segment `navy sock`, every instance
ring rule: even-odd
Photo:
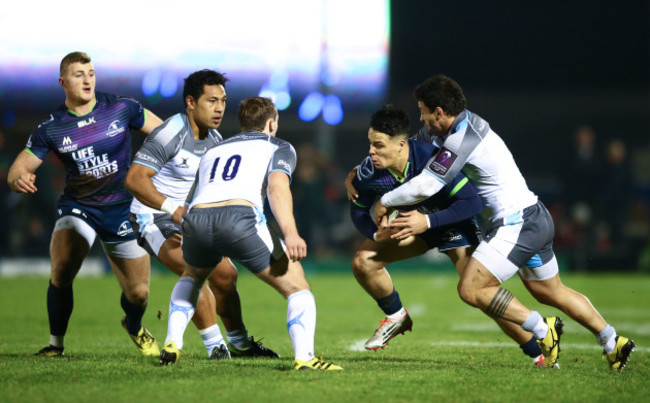
[[[128,301],[126,295],[122,292],[121,299],[121,305],[126,315],[126,327],[129,333],[136,336],[142,327],[141,321],[145,311],[146,307],[142,307],[135,305]]]
[[[50,331],[50,335],[61,336],[65,336],[67,329],[69,320],[71,316],[73,308],[73,290],[71,285],[66,287],[55,287],[50,280],[47,292],[47,306]]]
[[[395,289],[393,289],[393,292],[388,296],[376,299],[378,306],[383,310],[386,315],[390,315],[395,313],[399,311],[403,307],[400,299],[399,295]]]
[[[529,341],[525,343],[520,345],[520,347],[526,355],[530,356],[530,357],[534,358],[542,354],[541,350],[539,346],[536,341],[535,337],[531,337]]]

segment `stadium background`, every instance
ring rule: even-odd
[[[650,3],[646,1],[571,3],[555,1],[522,5],[518,2],[500,2],[496,5],[485,2],[375,1],[389,8],[390,36],[383,89],[365,99],[350,93],[340,94],[344,115],[339,124],[330,125],[320,116],[308,122],[299,119],[297,103],[281,113],[281,136],[291,141],[298,151],[299,161],[293,185],[297,222],[311,250],[307,265],[347,270],[349,258],[361,239],[349,220],[343,180],[346,173],[364,157],[367,150],[366,132],[370,113],[388,101],[406,108],[411,115],[413,132],[419,127],[417,109],[412,94],[413,87],[432,74],[444,73],[456,79],[465,90],[470,109],[485,118],[509,146],[530,187],[539,194],[554,216],[556,227],[556,248],[563,270],[650,270]],[[17,259],[40,257],[46,271],[49,237],[55,218],[55,202],[63,187],[64,173],[52,157],[37,171],[39,192],[31,197],[12,194],[6,185],[6,171],[18,152],[23,148],[28,135],[64,97],[54,78],[31,88],[29,81],[18,86],[5,75],[0,83],[0,201],[5,211],[0,239],[0,272],[9,274]],[[180,100],[162,102],[155,95],[148,97],[136,92],[122,92],[121,81],[103,75],[98,56],[92,53],[98,73],[98,89],[134,96],[164,119],[179,111]],[[226,137],[236,133],[235,107],[240,99],[256,94],[235,85],[236,72],[227,72],[233,79],[225,121],[220,130]],[[415,265],[445,267],[444,260],[433,254]],[[91,254],[102,264],[101,251],[96,244]],[[209,68],[220,70],[219,66],[197,64],[194,69]],[[368,29],[366,20],[356,26],[360,33]],[[584,148],[579,151],[575,138],[583,139]],[[57,66],[62,54],[55,56],[51,62]],[[588,150],[589,138],[594,139],[592,152]],[[44,102],[25,102],[36,97]],[[32,262],[20,268],[39,266]],[[354,25],[354,18],[343,21]]]

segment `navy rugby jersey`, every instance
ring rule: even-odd
[[[358,166],[356,178],[352,182],[358,193],[358,199],[352,206],[351,212],[353,221],[358,230],[371,239],[377,228],[369,214],[369,210],[376,200],[386,193],[396,188],[419,174],[425,169],[430,158],[439,149],[430,143],[419,141],[412,138],[408,140],[409,146],[409,156],[406,168],[406,174],[404,178],[398,179],[387,169],[376,169],[369,156]],[[417,204],[409,206],[403,206],[402,210],[411,210],[416,209],[428,215],[432,228],[438,227],[467,219],[479,213],[482,207],[479,196],[473,186],[463,174],[459,173],[442,191]],[[449,208],[454,204],[454,208]]]
[[[54,152],[64,165],[67,173],[64,196],[83,204],[95,206],[131,202],[132,196],[124,187],[125,178],[131,162],[131,129],[139,130],[145,123],[145,108],[137,101],[131,98],[96,92],[96,103],[89,114],[79,116],[63,105],[50,115],[50,119],[40,125],[31,135],[27,143],[27,151],[43,160],[49,151]]]

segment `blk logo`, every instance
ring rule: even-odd
[[[77,122],[79,128],[80,128],[96,123],[95,118],[93,117],[91,117],[85,120]]]

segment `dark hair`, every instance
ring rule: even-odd
[[[60,64],[60,76],[62,77],[65,73],[67,69],[71,64],[76,63],[86,64],[91,62],[90,56],[84,52],[76,51],[68,54],[63,58]]]
[[[276,118],[278,114],[277,110],[273,103],[269,98],[261,97],[251,97],[240,102],[238,113],[238,119],[241,131],[255,130],[260,131],[264,130],[267,120]]]
[[[189,75],[184,81],[185,81],[183,93],[183,103],[188,96],[190,96],[196,100],[203,94],[205,85],[223,85],[225,88],[225,83],[229,80],[221,73],[207,69],[202,69],[204,70],[197,71]]]
[[[467,108],[466,98],[461,88],[457,82],[444,75],[440,74],[429,78],[415,88],[414,94],[416,99],[420,101],[432,111],[439,106],[447,115],[453,116],[457,115]]]
[[[379,109],[371,116],[370,123],[370,127],[376,131],[386,134],[392,137],[400,135],[408,136],[410,122],[408,115],[405,110],[394,106],[390,104],[388,104]]]

